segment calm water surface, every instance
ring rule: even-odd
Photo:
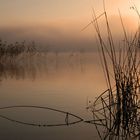
[[[86,120],[92,119],[92,114],[86,110],[87,100],[94,100],[100,93],[106,89],[105,81],[98,54],[94,53],[59,53],[55,53],[39,54],[35,56],[28,57],[26,56],[20,56],[15,60],[9,63],[9,59],[4,65],[1,66],[0,79],[0,99],[1,97],[0,107],[15,105],[29,105],[44,106],[53,108],[69,112],[79,116]],[[0,118],[0,139],[3,140],[98,140],[99,138],[95,129],[94,125],[82,123],[77,124],[69,126],[53,127],[47,127],[43,128],[23,125]],[[45,123],[51,123],[58,122],[62,120],[61,115],[47,110],[34,109],[22,108],[16,108],[10,109],[0,110],[0,115],[4,115],[11,118],[28,122]]]

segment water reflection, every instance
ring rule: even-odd
[[[30,56],[26,56],[29,58],[26,58],[26,63],[23,57],[19,58],[18,57],[14,59],[9,57],[10,58],[5,58],[4,64],[2,61],[0,64],[0,78],[3,79],[12,78],[21,79],[21,78],[23,79],[28,76],[31,75],[32,78],[35,78],[36,69],[35,69],[34,65],[31,65],[33,64],[29,62]]]
[[[5,56],[0,59],[0,80],[9,78],[22,79],[29,78],[34,80],[35,79],[42,74],[49,75],[56,72],[59,73],[70,71],[76,71],[84,73],[89,67],[93,69],[93,65],[97,63],[98,66],[98,62],[93,62],[94,57],[96,57],[95,55],[88,53],[79,53],[75,52],[69,53],[63,53],[54,52],[50,53],[37,53],[32,55],[29,53],[24,53],[15,57]]]
[[[91,119],[91,114],[85,109],[86,105],[86,99],[97,96],[97,93],[100,93],[105,86],[101,68],[100,68],[98,59],[98,54],[94,53],[72,52],[68,53],[52,52],[47,53],[38,53],[31,55],[28,53],[21,54],[12,59],[10,57],[6,57],[5,61],[1,61],[0,76],[1,80],[0,90],[2,94],[0,95],[1,101],[0,106],[2,107],[14,105],[29,105],[44,106],[54,108],[75,114],[80,117],[87,120]],[[6,120],[1,118],[0,121],[1,125],[0,130],[0,138],[5,139],[16,139],[20,138],[33,140],[44,139],[48,139],[52,140],[59,139],[69,139],[69,140],[73,139],[92,140],[95,135],[98,138],[95,130],[93,126],[82,123],[73,126],[67,127],[54,128],[45,130],[20,125]],[[54,114],[43,111],[31,109],[19,109],[15,109],[7,110],[0,110],[0,114],[5,117],[21,121],[37,123],[42,124],[46,123],[47,124],[52,124],[47,122],[50,120],[64,120],[58,115]],[[34,137],[33,133],[36,133],[36,137]],[[7,129],[3,129],[4,126]]]

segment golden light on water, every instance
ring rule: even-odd
[[[108,53],[104,53],[106,57],[103,57],[103,63],[101,63],[101,55],[100,57],[97,43],[96,32],[94,26],[89,26],[85,30],[81,30],[93,20],[93,13],[92,8],[94,8],[97,16],[101,14],[104,15],[103,0],[11,0],[0,0],[0,49],[2,50],[0,54],[0,97],[1,99],[0,106],[21,105],[33,105],[50,107],[56,109],[64,110],[82,117],[84,122],[86,120],[93,120],[93,112],[88,112],[87,108],[92,105],[99,95],[108,88],[108,85],[114,88],[116,77],[122,77],[117,81],[125,80],[125,72],[122,74],[124,68],[127,74],[129,82],[129,75],[125,58],[127,55],[122,56],[117,53],[117,47],[123,47],[127,45],[131,46],[128,40],[130,39],[139,27],[139,22],[140,0],[135,0],[131,1],[125,0],[105,0],[105,5],[112,37],[106,23],[105,16],[101,16],[99,19],[100,35],[105,43],[104,47],[107,51],[107,47],[113,48],[114,52],[111,57]],[[0,139],[11,139],[19,138],[35,140],[41,139],[58,140],[74,139],[89,140],[98,139],[97,134],[93,125],[85,125],[83,123],[78,126],[64,127],[57,127],[50,129],[42,125],[46,129],[38,129],[30,127],[26,127],[24,122],[22,127],[13,124],[21,121],[13,120],[3,116],[2,112],[0,112]],[[124,40],[124,32],[118,10],[119,8],[125,28],[129,39]],[[115,102],[106,107],[107,111],[113,104],[113,107],[119,103],[115,95]],[[28,112],[21,114],[15,111],[15,115],[19,115],[24,119]],[[65,121],[69,126],[69,113],[66,113]],[[42,120],[37,115],[42,115],[39,110],[36,114],[38,121]],[[121,58],[123,65],[121,71],[117,63],[121,64]],[[30,119],[35,123],[34,116],[32,113]],[[117,62],[113,64],[115,70],[112,72],[112,62]],[[127,89],[129,93],[131,87],[128,83]],[[45,120],[48,124],[48,117],[44,117]],[[50,119],[57,116],[50,115]],[[116,124],[119,122],[115,120],[112,122]],[[115,52],[117,57],[113,60]],[[108,37],[110,46],[108,45],[107,38]],[[136,105],[132,105],[128,103],[132,108]],[[107,131],[110,130],[111,127],[107,127]],[[110,96],[106,95],[107,101]],[[117,71],[115,77],[113,72]],[[132,56],[131,51],[129,56],[128,58]],[[121,85],[123,82],[117,82]],[[137,74],[137,71],[132,72]],[[111,138],[113,133],[111,131]],[[139,42],[139,39],[135,41]],[[34,124],[28,124],[32,126]],[[131,111],[129,107],[127,108]]]

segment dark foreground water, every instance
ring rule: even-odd
[[[93,53],[49,53],[45,54],[40,54],[33,56],[20,56],[14,60],[8,60],[1,64],[0,69],[0,100],[1,98],[0,107],[19,105],[28,105],[43,106],[53,108],[64,111],[69,112],[81,117],[85,120],[92,119],[92,114],[86,110],[87,103],[89,100],[93,101],[100,93],[106,89],[104,78],[98,55],[99,54]],[[0,139],[3,140],[98,140],[99,138],[96,131],[95,126],[91,124],[87,124],[82,122],[74,125],[57,127],[39,127],[29,126],[10,121],[6,119],[0,117]],[[0,114],[12,119],[31,123],[46,124],[60,123],[65,119],[63,114],[47,110],[32,108],[14,108],[8,109],[0,110]]]

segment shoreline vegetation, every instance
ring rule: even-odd
[[[93,18],[92,22],[85,27],[84,30],[90,25],[93,25],[97,34],[98,39],[99,43],[99,52],[103,70],[106,82],[107,88],[104,92],[97,97],[92,104],[90,100],[90,105],[86,107],[92,114],[93,119],[89,121],[85,121],[81,118],[77,116],[76,117],[80,119],[80,122],[91,123],[89,124],[94,124],[98,134],[101,140],[123,140],[140,138],[140,101],[139,97],[140,91],[140,31],[139,27],[137,31],[133,37],[129,38],[126,31],[120,11],[119,10],[119,15],[123,31],[124,37],[122,38],[123,42],[120,42],[119,46],[115,45],[108,19],[108,15],[106,9],[105,3],[103,3],[103,12],[101,15],[97,16],[93,8]],[[3,59],[8,56],[11,58],[15,58],[23,53],[35,54],[36,50],[34,42],[30,45],[25,45],[25,42],[12,44],[9,45],[1,40],[0,43],[0,63],[5,60]],[[106,40],[103,39],[101,31],[99,24],[99,18],[104,18],[106,25],[106,29],[107,33]],[[26,123],[4,117],[0,116],[11,121],[18,123],[26,124]],[[63,112],[66,114],[65,123],[66,126],[68,123],[68,118],[69,112]],[[134,4],[133,8],[139,16],[140,15],[135,5]],[[115,51],[118,47],[119,52]],[[11,106],[11,108],[15,108],[15,106]],[[59,110],[52,109],[51,110],[57,111]],[[58,54],[56,52],[56,57]],[[27,105],[23,107],[28,107]],[[29,106],[32,108],[33,106]],[[76,116],[74,114],[71,115]]]
[[[9,77],[13,78],[14,76],[17,79],[21,78],[19,77],[24,78],[26,74],[27,76],[32,75],[32,77],[35,77],[35,67],[33,67],[32,59],[31,59],[34,55],[38,53],[34,42],[32,42],[28,44],[25,41],[21,42],[16,42],[12,44],[8,44],[6,41],[0,40],[0,80],[5,79]]]
[[[107,139],[112,140],[119,139],[117,140],[136,139],[136,138],[140,139],[140,106],[139,102],[140,102],[139,96],[140,92],[140,30],[139,28],[131,39],[127,34],[120,11],[119,10],[119,15],[122,27],[122,32],[123,30],[124,37],[122,38],[123,42],[119,42],[119,46],[115,46],[113,37],[109,23],[108,16],[106,9],[105,3],[103,0],[103,12],[101,15],[97,16],[93,8],[93,19],[91,23],[94,27],[96,32],[99,43],[99,49],[100,57],[104,74],[106,81],[107,89],[101,94],[97,98],[93,103],[93,104],[87,107],[93,115],[93,119],[90,123],[94,123],[96,128],[99,136],[101,140],[105,140]],[[99,24],[99,18],[103,18],[106,24],[106,31],[107,33],[106,40],[102,37],[101,28]],[[133,8],[139,16],[140,15],[135,5],[134,4]],[[117,47],[119,49],[119,53],[117,55],[116,51]]]
[[[9,44],[5,41],[4,42],[1,38],[0,43],[0,59],[4,56],[5,56],[15,57],[23,53],[33,53],[37,52],[36,45],[35,47],[35,42],[31,42],[31,44],[26,44],[26,43],[25,41],[21,42],[17,42]]]
[[[63,69],[65,67],[66,67],[70,70],[76,69],[76,68],[82,72],[84,72],[85,67],[86,63],[92,63],[92,59],[94,56],[92,58],[92,52],[88,53],[83,51],[75,52],[63,52],[51,51],[41,52],[38,48],[38,47],[35,43],[35,42],[28,43],[24,42],[16,42],[13,44],[9,44],[4,41],[0,40],[0,79],[1,81],[5,79],[11,78],[18,79],[24,79],[28,78],[34,80],[40,75],[41,77],[41,73],[46,75],[56,72]]]

